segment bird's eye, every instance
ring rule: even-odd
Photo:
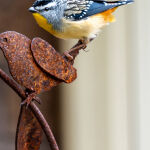
[[[46,6],[45,11],[48,11],[50,9],[47,7]]]

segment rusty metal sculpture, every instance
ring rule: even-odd
[[[8,63],[9,69],[12,76],[14,80],[10,79],[1,69],[0,72],[0,76],[9,86],[13,88],[16,92],[23,100],[23,104],[26,103],[30,106],[26,111],[23,105],[21,108],[20,115],[18,125],[16,137],[16,150],[38,150],[40,146],[42,133],[42,128],[45,133],[50,144],[52,150],[59,150],[57,144],[49,126],[41,113],[35,104],[31,100],[33,99],[39,102],[39,98],[35,96],[43,91],[48,90],[62,82],[70,83],[76,79],[77,77],[76,69],[73,66],[74,60],[78,53],[80,49],[84,48],[84,44],[80,44],[80,40],[69,52],[73,59],[67,59],[66,55],[61,55],[57,52],[55,50],[50,44],[40,38],[35,38],[31,41],[30,39],[23,35],[19,33],[12,31],[8,31],[10,32],[5,32],[0,34],[0,47],[2,50]],[[25,91],[21,89],[19,85],[14,81],[16,81],[22,86],[26,88]]]
[[[16,32],[6,32],[1,34],[0,35],[1,39],[0,46],[7,60],[12,77],[21,85],[27,89],[32,92],[31,93],[25,101],[29,104],[32,99],[38,94],[42,91],[44,91],[48,90],[57,85],[61,82],[63,81],[67,83],[71,83],[72,81],[76,79],[77,75],[76,74],[76,69],[64,58],[58,53],[57,53],[51,45],[45,41],[39,38],[34,38],[32,41],[25,36]]]

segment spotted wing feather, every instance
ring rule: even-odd
[[[67,6],[64,13],[65,18],[73,21],[85,19],[90,16],[103,12],[109,9],[110,9],[123,5],[133,2],[133,0],[123,0],[119,1],[103,0],[68,0],[67,2]]]

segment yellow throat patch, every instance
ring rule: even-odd
[[[40,27],[41,27],[47,31],[51,33],[52,33],[53,29],[52,24],[48,23],[46,19],[41,15],[38,13],[33,13],[33,16]]]

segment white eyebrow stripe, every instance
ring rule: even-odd
[[[47,7],[51,7],[56,6],[56,2],[51,2],[46,5],[44,6]]]
[[[36,8],[41,9],[45,9],[46,7],[50,8],[51,7],[56,6],[56,2],[51,2],[43,6],[39,6]]]

